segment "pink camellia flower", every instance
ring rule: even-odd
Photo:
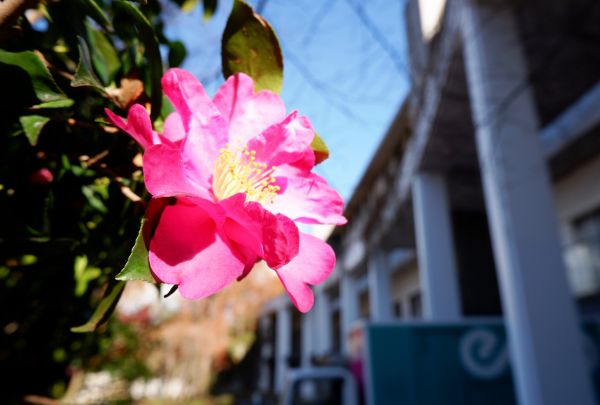
[[[233,281],[243,279],[258,261],[264,260],[277,274],[295,306],[304,313],[312,307],[314,299],[310,286],[325,281],[335,265],[335,252],[324,242],[297,229],[296,222],[311,224],[344,224],[342,197],[322,178],[311,171],[315,164],[315,157],[310,145],[315,133],[310,122],[296,111],[286,114],[285,107],[279,96],[267,90],[255,92],[252,79],[244,74],[236,74],[226,81],[211,100],[201,85],[190,72],[179,69],[169,69],[162,78],[162,88],[177,110],[166,117],[163,133],[154,132],[146,110],[140,104],[130,107],[127,121],[106,110],[113,123],[128,133],[144,148],[143,167],[146,187],[153,197],[176,197],[176,203],[165,208],[149,245],[149,263],[154,274],[161,282],[178,285],[181,295],[189,299],[198,299],[213,294]]]

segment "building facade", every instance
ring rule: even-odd
[[[271,301],[263,310],[260,327],[263,337],[260,390],[282,392],[287,368],[343,361],[351,351],[348,337],[358,320],[383,323],[410,320],[457,322],[467,318],[502,317],[507,332],[516,398],[520,404],[593,404],[596,400],[579,332],[580,315],[600,314],[600,45],[600,3],[586,0],[561,1],[557,0],[409,0],[405,10],[412,88],[346,208],[347,226],[334,229],[328,240],[339,257],[333,276],[315,289],[315,306],[309,314],[300,316],[284,298]]]

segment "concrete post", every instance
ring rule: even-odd
[[[476,130],[476,137],[490,227],[511,351],[514,375],[519,403],[525,405],[593,404],[595,400],[588,368],[584,360],[581,331],[573,300],[567,284],[552,199],[550,183],[537,134],[539,125],[531,89],[528,84],[528,70],[509,2],[485,2],[466,0],[462,3],[462,30],[467,78]]]
[[[371,309],[370,307],[371,320],[377,322],[383,322],[392,320],[390,284],[390,272],[387,264],[385,255],[377,249],[369,259],[368,266],[368,284]]]
[[[412,188],[413,208],[415,227],[418,260],[419,266],[425,319],[440,321],[456,320],[460,318],[461,313],[454,246],[447,189],[444,178],[439,174],[419,173],[413,179]]]
[[[282,393],[285,387],[285,377],[287,372],[288,366],[287,360],[291,353],[291,341],[292,325],[290,308],[286,305],[277,310],[276,330],[276,354],[275,377],[275,391],[278,393]]]
[[[274,326],[270,324],[268,315],[263,315],[259,320],[260,335],[261,335],[263,339],[261,347],[260,362],[259,370],[261,371],[258,380],[258,386],[261,392],[268,392],[271,387],[269,387],[271,374],[272,370],[270,370],[268,361],[273,353],[273,342],[266,339],[269,328]]]
[[[314,353],[314,346],[315,334],[319,332],[314,328],[315,320],[315,313],[313,309],[307,313],[303,314],[301,320],[302,325],[301,326],[301,367],[309,367],[311,363],[311,357]]]
[[[341,311],[342,331],[341,344],[343,353],[348,353],[348,334],[352,325],[358,318],[358,307],[354,277],[346,272],[342,278],[340,283],[341,295]]]
[[[315,302],[315,306],[314,310],[315,314],[315,329],[314,333],[318,336],[315,343],[315,350],[319,355],[323,355],[331,351],[332,341],[331,310],[330,299],[326,291],[317,287],[316,291],[317,295]]]

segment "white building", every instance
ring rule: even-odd
[[[337,228],[329,239],[339,258],[333,277],[315,288],[316,306],[306,317],[298,314],[284,298],[270,303],[262,320],[264,373],[261,389],[281,391],[288,366],[309,366],[314,359],[347,355],[347,333],[358,319],[380,322],[418,318],[433,321],[458,321],[467,317],[502,315],[507,329],[516,395],[520,404],[593,404],[596,398],[580,342],[579,313],[600,314],[600,45],[600,3],[595,1],[409,0],[405,11],[413,89],[391,126],[346,209],[349,225]]]

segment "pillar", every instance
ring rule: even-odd
[[[275,377],[275,392],[282,393],[285,387],[285,379],[288,367],[288,358],[291,353],[291,343],[292,323],[290,309],[286,304],[277,310],[276,331],[276,354]]]
[[[358,318],[358,307],[354,277],[350,273],[345,273],[340,281],[341,297],[341,311],[342,331],[341,344],[343,353],[347,353],[348,349],[348,334],[352,325]]]
[[[314,345],[316,336],[315,335],[321,333],[314,327],[315,323],[316,317],[314,309],[307,313],[303,314],[301,320],[302,323],[301,328],[301,346],[302,344],[301,353],[301,367],[311,367],[311,358],[315,350]]]
[[[315,323],[316,327],[314,332],[317,336],[315,344],[315,352],[319,355],[323,355],[331,352],[332,341],[331,310],[331,306],[330,299],[326,291],[322,288],[316,287],[316,296],[314,312],[315,314]]]
[[[476,133],[476,139],[492,239],[510,347],[518,402],[524,405],[594,404],[594,397],[589,369],[584,361],[581,332],[573,300],[567,284],[549,178],[537,135],[539,125],[532,92],[528,82],[528,70],[509,2],[485,2],[466,0],[462,3],[462,34],[467,78]]]
[[[383,252],[376,249],[369,259],[368,266],[368,286],[369,290],[371,319],[375,322],[383,322],[392,320],[390,284],[390,272],[386,262],[386,258]]]
[[[413,210],[415,227],[417,250],[424,309],[424,317],[429,320],[444,321],[450,321],[459,319],[461,315],[455,256],[448,195],[445,180],[441,174],[425,173],[421,172],[414,177],[412,185]]]

